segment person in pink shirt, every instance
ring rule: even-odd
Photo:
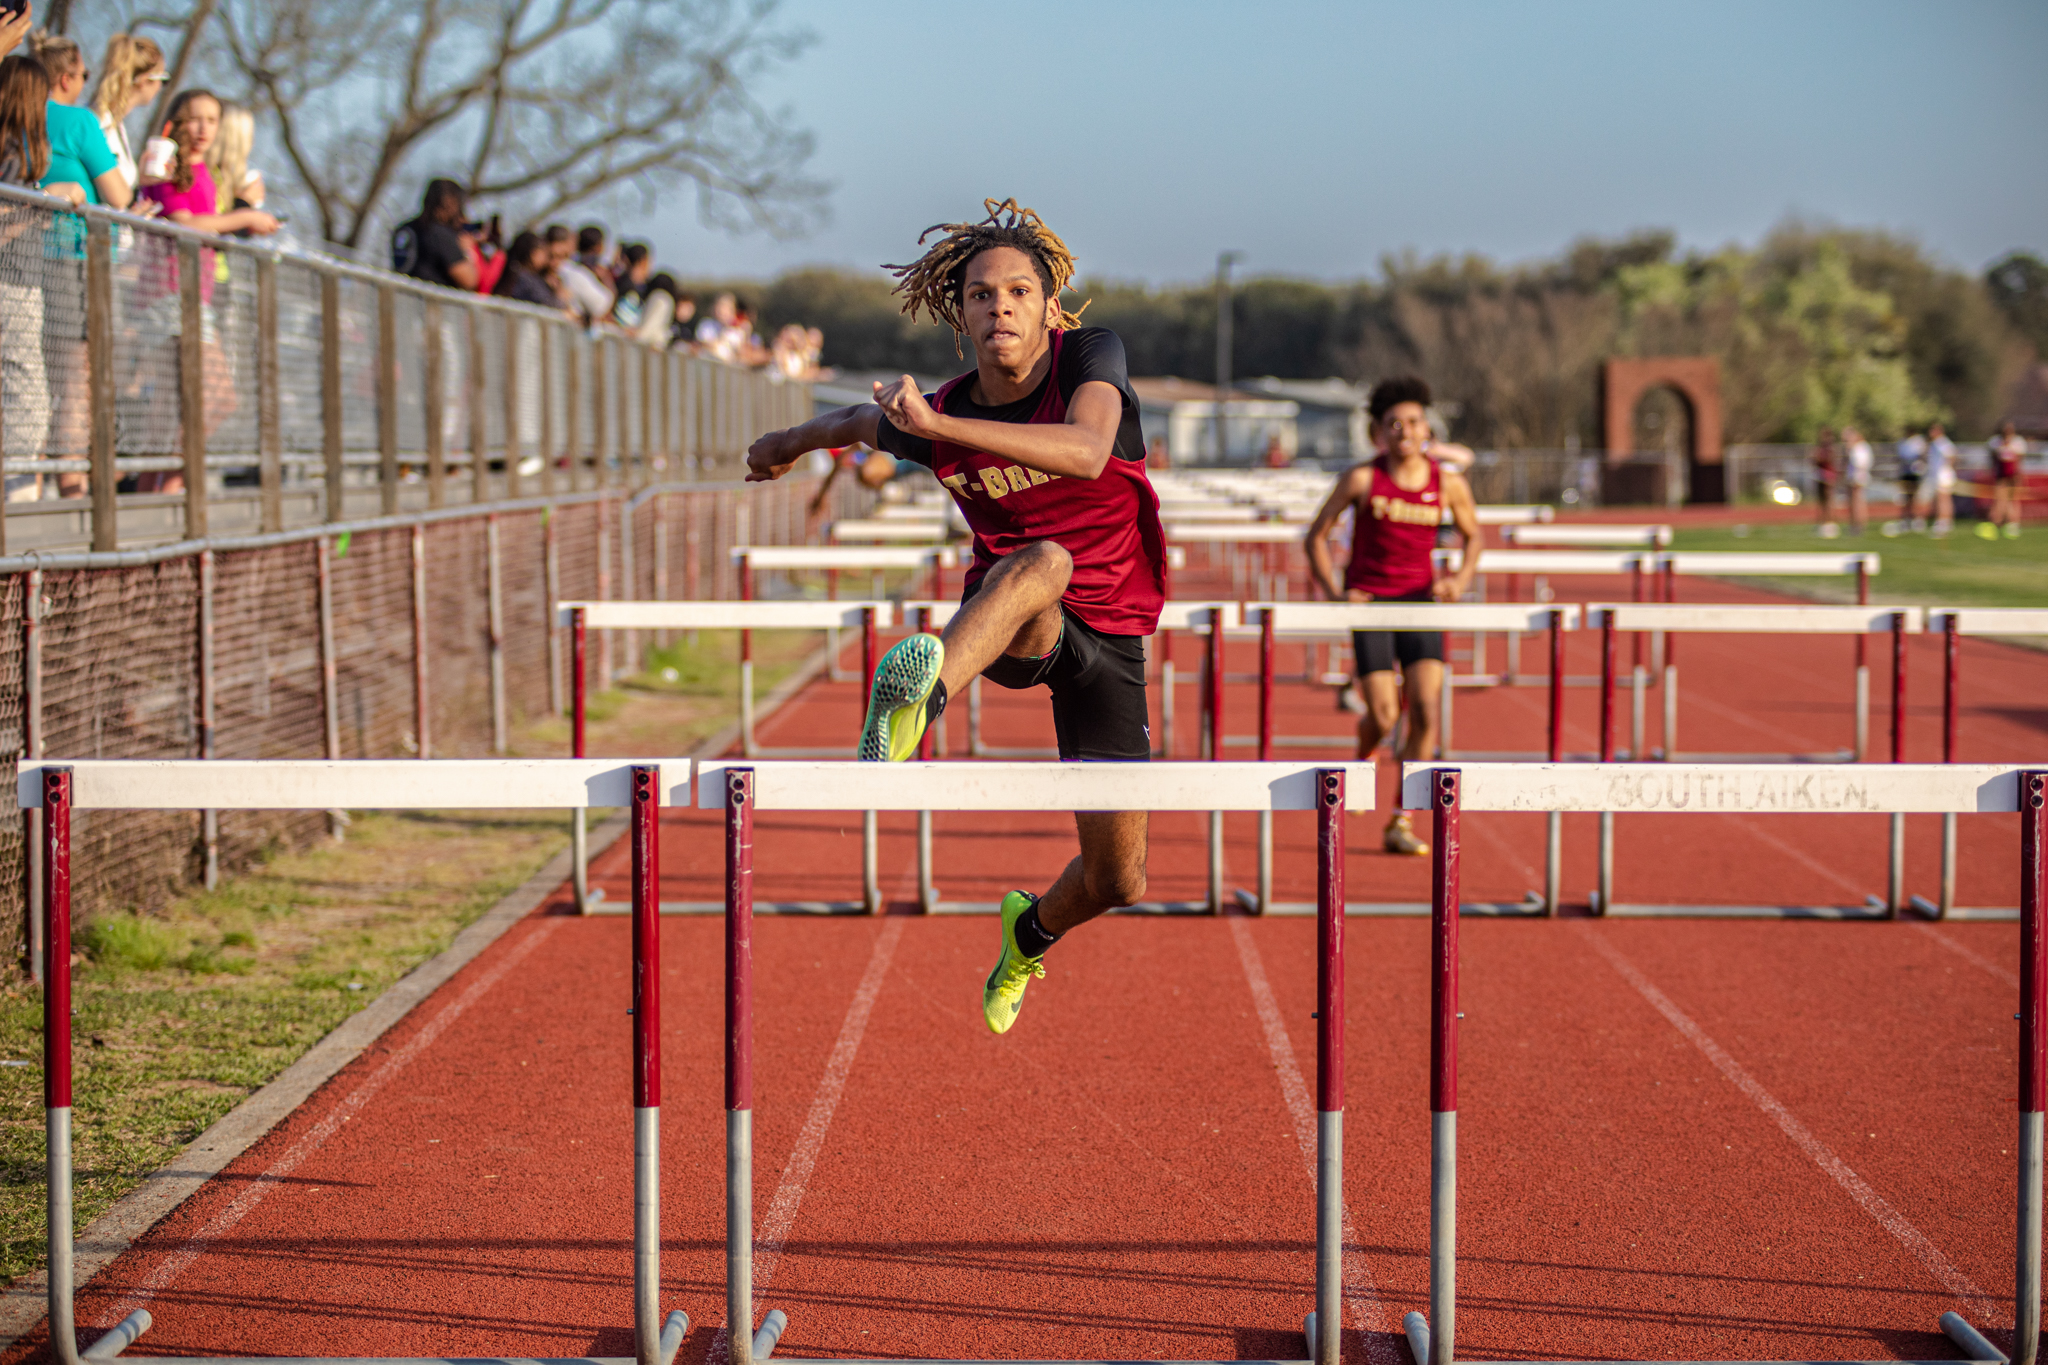
[[[172,103],[162,136],[174,143],[177,150],[167,174],[142,186],[141,196],[158,204],[165,219],[180,226],[214,234],[245,232],[263,237],[277,231],[278,219],[261,209],[250,208],[219,212],[217,191],[204,158],[221,124],[221,102],[207,90],[183,90]],[[208,435],[238,407],[232,371],[208,312],[202,312],[203,387]],[[180,283],[178,257],[169,242],[160,242],[162,257],[144,294],[145,306],[160,307],[175,317]],[[182,472],[139,475],[138,491],[174,493],[185,490]],[[200,252],[200,291],[203,304],[211,304],[215,272],[213,249]]]

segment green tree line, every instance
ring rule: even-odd
[[[1992,430],[2020,373],[2048,353],[2048,263],[2016,251],[1978,277],[1943,266],[1912,241],[1877,231],[1812,227],[1783,224],[1757,246],[1681,253],[1669,231],[1577,242],[1555,259],[1505,267],[1478,255],[1386,258],[1377,280],[1330,284],[1280,277],[1251,277],[1232,292],[1236,375],[1369,380],[1405,370],[1421,373],[1454,405],[1459,438],[1500,447],[1599,444],[1598,370],[1606,357],[1705,354],[1720,359],[1728,442],[1809,441],[1820,427],[1854,423],[1880,439],[1939,418],[1970,438]],[[826,363],[850,370],[898,369],[936,376],[964,369],[949,331],[901,317],[884,273],[808,268],[739,288],[769,329],[794,320],[824,329]],[[1216,299],[1211,285],[1155,287],[1084,278],[1068,302],[1123,336],[1134,374],[1213,378]]]

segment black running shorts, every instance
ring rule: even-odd
[[[1043,685],[1050,689],[1059,756],[1066,761],[1149,761],[1151,754],[1143,637],[1099,633],[1064,608],[1062,636],[1050,654],[1036,660],[1000,655],[981,675],[1006,690],[1024,690]]]
[[[1393,672],[1397,662],[1405,668],[1424,658],[1441,662],[1445,659],[1443,634],[1439,631],[1353,631],[1352,635],[1357,675],[1361,677],[1377,672]],[[1403,602],[1429,602],[1434,600],[1432,592],[1425,590],[1418,593],[1380,600]]]

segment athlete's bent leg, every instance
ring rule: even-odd
[[[965,686],[1001,654],[1039,658],[1057,645],[1061,624],[1060,600],[1072,575],[1072,556],[1054,541],[1040,541],[1004,557],[984,576],[979,591],[957,612],[942,634],[946,655],[940,676],[949,694]]]
[[[1360,682],[1367,710],[1360,718],[1358,726],[1359,745],[1358,757],[1361,761],[1370,760],[1393,732],[1400,718],[1400,675],[1391,670],[1367,673]]]
[[[1408,709],[1410,725],[1400,756],[1406,761],[1426,761],[1436,757],[1444,664],[1440,660],[1425,658],[1406,665],[1404,670],[1408,681]]]
[[[1135,903],[1144,897],[1147,887],[1148,813],[1140,812],[1075,812],[1080,851],[1040,900],[1037,909],[1039,924],[1054,938],[1108,911]]]

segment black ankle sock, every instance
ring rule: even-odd
[[[1046,931],[1039,920],[1038,906],[1035,902],[1014,923],[1014,935],[1017,949],[1027,957],[1040,957],[1058,940],[1058,936]]]
[[[926,709],[926,722],[928,726],[936,723],[942,716],[947,703],[948,695],[946,686],[941,679],[934,683],[932,691],[928,695]]]

